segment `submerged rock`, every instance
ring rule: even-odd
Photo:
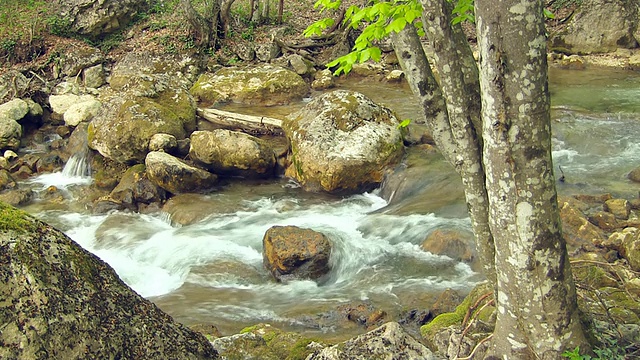
[[[283,128],[291,143],[292,157],[292,165],[286,170],[286,175],[294,178],[310,191],[325,191],[335,193],[357,193],[374,187],[382,181],[385,171],[395,165],[400,159],[403,153],[402,133],[398,127],[399,122],[391,110],[376,104],[361,93],[341,90],[324,94],[312,101],[299,111],[289,116],[283,124]]]
[[[278,281],[283,281],[294,279],[317,279],[330,272],[329,259],[331,251],[331,244],[329,240],[324,234],[308,229],[304,229],[293,226],[275,226],[266,231],[263,239],[264,257],[264,265]]]
[[[0,334],[0,359],[115,359],[217,359],[217,353],[203,336],[174,321],[150,302],[140,296],[123,283],[112,268],[92,254],[86,251],[58,230],[35,219],[23,212],[0,203],[0,319],[3,328]]]

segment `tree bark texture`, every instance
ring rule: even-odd
[[[571,350],[578,345],[583,349],[588,348],[578,316],[575,290],[561,231],[551,156],[549,101],[547,82],[546,43],[542,0],[476,0],[477,30],[481,57],[479,70],[459,26],[451,26],[451,5],[445,0],[420,0],[423,7],[423,26],[434,50],[434,66],[440,77],[439,85],[435,80],[415,29],[409,26],[392,38],[399,59],[412,90],[419,98],[435,141],[445,157],[461,175],[474,231],[487,276],[495,284],[498,313],[496,327],[488,357],[507,359],[559,359],[564,350]]]
[[[452,4],[446,0],[421,0],[423,11],[423,24],[425,32],[434,50],[434,66],[440,75],[440,85],[446,103],[447,119],[452,140],[449,144],[453,144],[457,150],[454,157],[449,159],[460,175],[465,189],[465,196],[478,249],[487,279],[495,284],[494,249],[493,239],[488,222],[488,206],[482,158],[482,148],[480,114],[480,90],[478,80],[478,70],[470,48],[460,26],[452,26]]]
[[[475,7],[480,63],[484,152],[483,156],[489,205],[489,221],[495,244],[495,264],[497,272],[497,322],[489,354],[503,359],[560,359],[563,351],[572,349],[577,345],[584,347],[586,343],[578,315],[575,290],[565,243],[562,237],[551,155],[551,138],[545,32],[542,0],[475,0]]]

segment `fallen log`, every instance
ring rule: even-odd
[[[215,125],[225,129],[233,130],[237,130],[254,135],[266,135],[285,136],[282,127],[282,120],[268,117],[248,115],[209,108],[206,109],[198,108],[196,113],[201,117]]]

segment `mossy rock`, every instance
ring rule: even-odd
[[[454,312],[440,314],[427,324],[423,325],[420,330],[423,337],[429,342],[431,338],[441,330],[453,325],[461,325],[470,307],[474,305],[481,297],[494,290],[487,281],[476,286],[463,301],[460,305],[457,306]],[[489,306],[482,308],[480,307],[471,314],[470,318],[474,317],[479,320],[484,322],[488,322],[492,321],[493,314],[495,311],[495,306]],[[476,312],[481,311],[480,314]]]
[[[259,324],[242,329],[237,335],[215,340],[214,345],[223,357],[229,360],[246,360],[250,359],[261,360],[303,360],[314,350],[307,347],[316,340],[304,337],[298,333],[288,332],[275,328],[268,324]]]
[[[17,209],[3,202],[0,202],[0,232],[13,232],[17,234],[23,234],[37,230],[37,225],[31,217],[26,212]]]
[[[237,68],[224,68],[213,74],[207,73],[201,75],[189,91],[192,95],[205,106],[217,103],[234,102],[252,105],[261,105],[266,106],[283,105],[302,100],[309,90],[309,86],[301,76],[290,70],[280,67],[267,64],[256,67],[243,69]]]

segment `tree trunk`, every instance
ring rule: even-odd
[[[278,7],[277,22],[278,24],[282,24],[283,20],[283,14],[284,0],[279,0]]]
[[[393,36],[393,43],[412,91],[419,97],[434,138],[440,150],[461,176],[476,238],[488,278],[494,282],[498,312],[496,327],[488,357],[512,359],[560,359],[563,351],[572,349],[579,344],[583,350],[588,348],[578,316],[575,290],[561,231],[551,156],[549,101],[547,83],[546,42],[541,0],[476,0],[477,28],[481,58],[480,75],[460,30],[451,26],[450,5],[446,0],[422,0],[424,29],[434,49],[434,65],[440,76],[440,85],[435,81],[415,29],[410,26]]]
[[[224,23],[221,19],[221,0],[210,0],[205,3],[205,7],[204,16],[196,11],[192,5],[191,0],[180,0],[179,6],[189,24],[193,36],[199,45],[213,48],[217,48],[218,44],[219,35],[218,31],[222,29]]]
[[[262,4],[261,13],[261,19],[263,23],[267,23],[269,19],[270,7],[270,0],[261,0]]]
[[[500,358],[515,359],[560,359],[562,352],[580,345],[584,348],[586,343],[578,315],[575,291],[565,244],[561,232],[554,175],[552,171],[549,99],[547,76],[546,41],[542,0],[475,0],[475,6],[480,62],[480,76],[486,185],[489,202],[489,222],[495,242],[497,281],[497,321],[489,354]]]
[[[454,158],[449,159],[461,176],[465,190],[465,196],[478,249],[486,276],[491,282],[495,284],[494,251],[493,239],[488,222],[488,205],[482,159],[482,149],[480,115],[480,92],[477,67],[470,48],[460,26],[451,26],[452,19],[451,15],[452,11],[451,3],[446,0],[421,0],[423,8],[423,22],[425,32],[433,47],[436,60],[434,65],[440,75],[440,84],[445,99],[451,136],[457,151]]]

